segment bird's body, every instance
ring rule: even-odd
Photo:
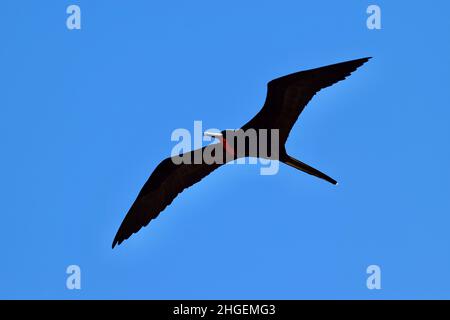
[[[338,184],[335,180],[287,154],[285,144],[292,128],[300,114],[311,99],[318,91],[346,78],[361,65],[371,58],[364,58],[319,68],[295,73],[273,80],[268,83],[267,97],[263,107],[253,118],[238,130],[229,130],[223,131],[219,134],[210,134],[218,139],[219,143],[198,149],[179,155],[167,158],[157,166],[141,190],[122,223],[114,239],[112,247],[119,244],[145,226],[170,204],[180,192],[196,183],[221,166],[231,161],[244,157],[256,157],[277,160],[295,168],[325,180],[333,184]]]

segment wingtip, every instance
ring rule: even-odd
[[[372,56],[368,56],[370,57],[359,58],[361,59],[356,59],[355,62],[359,62],[363,64],[367,62],[373,58]]]
[[[353,66],[355,69],[355,70],[357,69],[366,63],[374,57],[363,57],[365,58],[361,58],[349,61],[349,63],[353,64]]]
[[[370,57],[366,57],[353,60],[352,60],[348,62],[358,63],[356,64],[361,64],[361,65],[367,62],[373,58],[374,57],[368,56]]]
[[[120,242],[117,238],[116,236],[115,239],[114,238],[112,245],[112,249],[113,249],[117,246],[115,245],[120,245]]]

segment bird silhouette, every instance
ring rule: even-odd
[[[206,151],[211,145],[182,154],[166,158],[159,163],[142,188],[120,226],[112,244],[113,248],[147,225],[154,219],[185,189],[195,184],[221,166],[231,161],[244,157],[260,157],[278,161],[334,184],[338,184],[335,180],[314,168],[288,155],[285,149],[285,144],[292,128],[305,107],[317,92],[347,78],[354,71],[368,61],[369,57],[290,74],[273,80],[268,83],[266,99],[262,109],[248,122],[238,130],[226,130],[219,133],[204,133],[219,140],[211,154],[222,161],[206,161],[204,157]],[[274,134],[277,139],[277,151],[267,142],[272,139]],[[268,146],[266,154],[261,154],[260,150],[263,143]],[[248,139],[250,130],[255,133],[255,140]],[[244,141],[243,148],[238,148],[239,144],[235,141],[240,139]],[[218,150],[223,150],[222,155],[218,154]]]

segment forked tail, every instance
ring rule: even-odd
[[[333,185],[337,185],[337,181],[336,181],[330,177],[314,168],[296,159],[289,156],[290,155],[286,155],[281,158],[282,162],[290,166],[307,173],[309,174],[325,180],[333,184]]]

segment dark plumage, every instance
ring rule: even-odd
[[[272,80],[268,83],[267,96],[263,107],[255,116],[241,128],[243,132],[250,129],[279,129],[279,153],[276,157],[269,153],[266,158],[278,160],[295,168],[325,180],[333,184],[337,184],[335,180],[315,169],[289,156],[286,151],[284,146],[292,128],[304,108],[318,91],[344,79],[371,58],[364,58],[295,73]],[[182,155],[165,159],[157,166],[141,190],[122,223],[114,239],[112,247],[123,242],[155,218],[185,189],[196,183],[222,165],[217,163],[209,164],[203,162],[199,164],[194,163],[195,154],[202,155],[206,147]],[[231,158],[224,159],[223,163],[242,157],[253,156],[262,156],[258,154],[253,154],[247,146],[244,153],[235,152]],[[175,164],[178,157],[193,159],[190,164]],[[227,136],[231,136],[229,131],[222,131],[221,145],[225,145]],[[260,136],[258,135],[258,146],[260,141]]]

